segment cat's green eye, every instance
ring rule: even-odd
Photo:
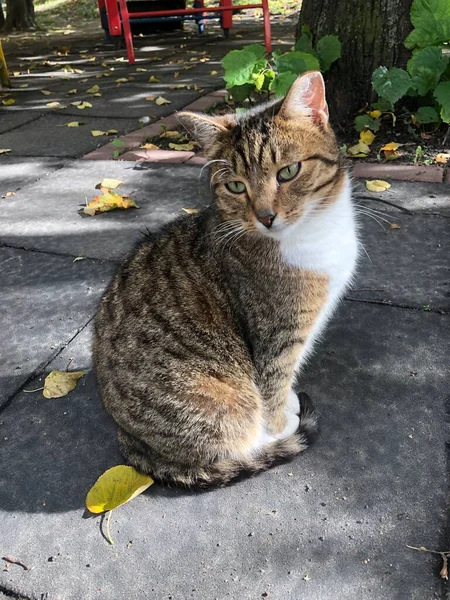
[[[231,181],[227,183],[226,182],[225,186],[228,190],[229,191],[235,194],[240,194],[246,191],[246,187],[244,183],[240,181]]]
[[[297,162],[285,167],[279,171],[278,170],[277,177],[278,182],[284,182],[292,180],[299,172],[300,168],[300,163]]]

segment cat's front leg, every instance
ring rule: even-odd
[[[301,407],[300,406],[300,402],[298,396],[298,395],[292,387],[291,387],[288,393],[286,408],[287,411],[295,415],[299,415]]]

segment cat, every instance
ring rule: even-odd
[[[339,150],[329,122],[323,77],[319,72],[307,72],[295,80],[285,99],[272,101],[238,115],[211,116],[187,112],[178,113],[179,122],[196,137],[208,160],[215,204],[197,214],[179,218],[145,241],[123,262],[101,301],[96,318],[93,350],[95,370],[104,407],[117,423],[121,451],[132,466],[162,482],[187,486],[221,486],[245,472],[259,472],[306,449],[317,430],[317,418],[307,395],[294,392],[295,377],[354,273],[358,243],[349,177],[341,162]]]

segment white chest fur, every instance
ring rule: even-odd
[[[316,210],[312,209],[289,235],[280,241],[280,248],[283,260],[288,264],[294,267],[310,270],[328,276],[329,280],[328,298],[326,303],[315,323],[298,362],[298,368],[309,352],[347,286],[351,282],[355,269],[358,251],[355,211],[351,201],[351,187],[348,177],[344,189],[335,202],[325,209]]]

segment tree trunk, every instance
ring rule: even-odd
[[[303,0],[296,37],[301,35],[301,25],[310,25],[314,43],[323,36],[333,34],[338,36],[342,44],[342,56],[334,64],[326,75],[327,83],[327,94],[331,114],[340,124],[352,117],[359,108],[372,99],[371,77],[373,70],[380,66],[393,67],[404,67],[410,55],[403,43],[412,28],[410,20],[410,11],[412,0]]]
[[[19,30],[24,30],[35,26],[35,20],[33,0],[7,0],[7,13],[5,27],[6,32],[14,29]]]

